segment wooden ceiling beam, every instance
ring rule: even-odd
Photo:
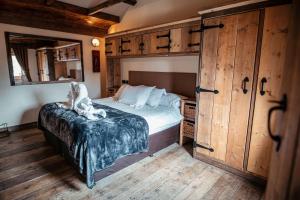
[[[68,6],[65,4],[61,5],[59,1],[55,2],[50,6],[45,5],[45,0],[28,0],[24,1],[14,0],[1,0],[0,13],[0,23],[5,23],[44,29],[53,30],[72,33],[95,36],[103,36],[107,34],[108,28],[117,22],[115,22],[98,18],[96,17],[103,17],[99,13],[95,16],[88,16],[87,13],[88,9],[83,8],[75,6],[70,6],[66,9],[62,9],[62,6]]]
[[[51,5],[57,1],[55,0],[45,0],[45,4],[47,5]]]
[[[89,9],[89,15],[92,15],[97,13],[101,11],[105,8],[112,6],[119,3],[123,2],[132,6],[133,6],[138,2],[135,0],[108,0],[94,7]]]

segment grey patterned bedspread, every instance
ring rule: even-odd
[[[70,153],[74,159],[79,168],[80,173],[86,177],[86,183],[89,188],[92,188],[95,184],[94,177],[94,173],[110,166],[119,158],[124,156],[147,151],[148,147],[149,128],[147,123],[144,118],[134,114],[128,113],[106,106],[98,104],[93,104],[96,109],[100,108],[105,110],[107,114],[107,118],[99,118],[99,120],[93,121],[89,120],[84,117],[80,116],[74,111],[60,108],[54,103],[50,103],[43,106],[40,111],[39,116],[38,125],[40,129],[45,129],[53,134],[63,141],[69,148]]]

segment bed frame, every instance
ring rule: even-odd
[[[129,85],[140,85],[155,86],[158,88],[166,88],[167,91],[182,95],[188,97],[194,98],[195,94],[196,80],[196,73],[185,73],[163,72],[152,72],[130,71],[129,74]],[[95,181],[102,179],[122,169],[139,161],[148,156],[152,156],[152,155],[160,150],[165,148],[179,141],[179,136],[180,124],[177,125],[160,132],[153,134],[149,135],[149,148],[148,152],[141,153],[127,156],[121,158],[116,161],[115,164],[109,167],[94,174]],[[46,139],[49,143],[53,145],[56,150],[69,162],[76,168],[77,168],[72,157],[70,156],[69,151],[67,145],[58,138],[53,134],[46,130],[43,130]]]

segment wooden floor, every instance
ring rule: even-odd
[[[28,130],[16,132],[5,138],[0,138],[0,199],[113,199],[119,199],[123,200],[130,199],[152,199],[156,200],[165,199],[236,199],[260,199],[262,195],[262,190],[239,177],[194,159],[189,155],[185,149],[175,144],[159,152],[152,157],[148,157],[143,160],[108,177],[99,181],[95,187],[91,190],[87,188],[76,171],[71,168],[61,157],[54,152],[51,146],[47,145],[41,132],[37,129],[28,129]]]

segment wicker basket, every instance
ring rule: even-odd
[[[195,119],[196,108],[195,104],[186,103],[184,106],[184,116],[188,118]]]
[[[192,138],[194,137],[194,130],[195,126],[194,122],[189,122],[191,121],[184,120],[183,123],[183,130],[184,136]]]

